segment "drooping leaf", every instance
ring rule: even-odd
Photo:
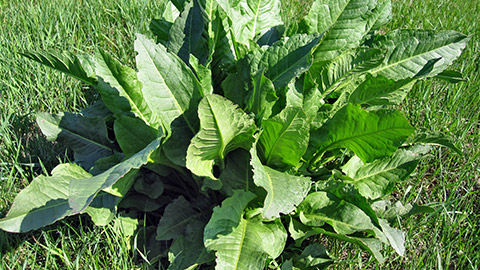
[[[127,157],[134,154],[138,152],[147,146],[151,142],[157,138],[157,137],[162,136],[162,130],[158,130],[154,128],[149,126],[144,122],[141,119],[123,115],[115,119],[114,126],[114,131],[116,139],[119,145],[123,152]]]
[[[157,138],[141,151],[133,155],[129,158],[106,171],[100,174],[88,179],[77,180],[70,183],[70,194],[69,203],[75,214],[84,210],[93,200],[99,191],[115,184],[119,179],[123,177],[132,170],[140,168],[142,165],[146,164],[152,151],[158,148],[160,144],[161,138]]]
[[[97,80],[94,67],[95,65],[93,60],[89,56],[85,55],[79,55],[73,54],[66,52],[61,53],[61,54],[45,52],[39,52],[26,52],[21,54],[30,59],[49,67],[64,73],[77,79],[81,80],[83,82],[93,86],[97,86]]]
[[[204,38],[205,24],[203,14],[202,15],[203,9],[198,0],[193,0],[188,2],[187,2],[179,18],[174,21],[169,33],[169,39],[167,47],[169,51],[179,56],[185,63],[189,63],[190,55],[194,55],[199,61],[203,65],[207,59],[209,51],[208,50],[208,40]]]
[[[98,84],[97,88],[106,106],[115,114],[121,115],[124,114],[132,114],[141,119],[150,126],[157,128],[161,125],[159,117],[148,104],[142,91],[142,84],[137,78],[136,71],[124,65],[104,51],[99,49],[96,54],[96,62],[95,69],[98,79]]]
[[[248,0],[244,2],[232,0],[217,0],[217,2],[228,16],[231,22],[231,29],[234,41],[248,45],[250,40],[254,40],[254,37],[267,31],[271,28],[282,24],[280,12],[280,6],[281,4],[279,0]]]
[[[263,188],[267,191],[267,195],[265,199],[262,214],[268,219],[276,217],[280,217],[280,213],[284,214],[288,214],[294,210],[296,206],[302,202],[310,189],[311,182],[310,178],[301,176],[296,176],[280,172],[262,164],[260,160],[257,156],[254,147],[251,151],[252,159],[251,164],[254,172],[253,179],[255,184]]]
[[[53,223],[56,221],[73,214],[68,202],[69,194],[69,185],[71,180],[73,181],[77,179],[89,178],[91,175],[84,170],[80,166],[73,164],[61,164],[52,170],[52,176],[40,176],[36,178],[24,189],[17,195],[6,217],[0,220],[0,228],[10,232],[25,232],[39,228]]]
[[[74,152],[74,157],[75,161],[89,171],[94,165],[96,160],[112,155],[114,147],[108,138],[107,129],[104,118],[98,117],[85,117],[80,114],[64,113],[57,114],[39,113],[37,116],[37,123],[48,140],[52,141],[56,141],[71,148]]]
[[[450,137],[438,132],[421,132],[417,134],[416,134],[414,138],[412,139],[412,143],[416,143],[427,144],[443,146],[448,148],[454,151],[459,155],[463,155],[463,153],[460,149],[455,146],[453,138]]]
[[[430,77],[435,76],[446,69],[459,56],[469,40],[469,37],[460,33],[453,31],[444,31],[438,32],[419,30],[397,30],[388,34],[384,37],[380,36],[375,39],[372,43],[375,47],[388,48],[388,53],[384,63],[371,72],[382,75],[390,79],[399,80],[413,77],[427,65],[431,60],[438,59],[434,65],[426,76]]]
[[[199,106],[200,130],[192,140],[187,152],[187,158],[186,165],[196,176],[206,176],[215,179],[219,176],[214,176],[212,170],[214,165],[218,165],[223,171],[224,165],[224,159],[229,152],[238,148],[250,149],[253,139],[253,134],[256,129],[252,119],[230,101],[218,95],[208,95],[200,102]]]
[[[300,216],[301,222],[306,225],[320,227],[328,223],[337,233],[346,235],[361,231],[368,231],[373,230],[374,226],[369,216],[359,208],[354,205],[339,198],[330,193],[320,191],[308,195],[303,202],[299,205],[297,210]]]
[[[457,83],[462,81],[466,81],[466,80],[461,73],[457,71],[445,70],[435,76],[435,78],[441,79],[451,83]]]
[[[385,219],[380,219],[380,224],[382,228],[382,230],[388,240],[390,244],[393,248],[400,256],[404,256],[405,250],[405,245],[404,247],[405,240],[405,236],[403,232],[397,229],[392,228]]]
[[[407,178],[413,171],[416,167],[419,161],[428,149],[421,147],[413,147],[409,149],[399,149],[390,157],[376,160],[370,163],[365,164],[356,156],[352,157],[342,168],[343,172],[351,179],[345,181],[354,185],[364,197],[374,200],[383,197],[393,192],[394,184]]]
[[[378,158],[391,155],[414,131],[408,122],[399,111],[394,111],[384,110],[368,112],[357,106],[349,104],[337,112],[332,119],[328,121],[319,129],[314,131],[311,135],[313,145],[319,149],[319,153],[332,149],[339,148],[346,148],[352,151],[365,162],[370,162]]]
[[[195,112],[196,107],[201,97],[202,92],[201,87],[192,72],[180,58],[173,54],[168,52],[164,46],[160,44],[156,44],[144,36],[139,34],[135,42],[135,49],[138,54],[136,58],[139,79],[143,85],[143,94],[147,103],[154,113],[159,116],[165,129],[170,133],[170,125],[176,117],[182,116],[185,120],[191,130],[195,132],[197,128],[197,118]]]
[[[309,124],[306,120],[306,116],[302,109],[297,107],[287,107],[279,114],[263,122],[262,127],[263,130],[260,136],[258,144],[259,153],[267,166],[282,168],[288,166],[296,167],[307,148],[309,140]]]

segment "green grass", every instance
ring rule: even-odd
[[[418,83],[410,93],[402,108],[413,125],[446,133],[452,136],[465,155],[459,156],[443,148],[435,149],[431,158],[423,162],[414,176],[399,185],[393,199],[408,203],[426,204],[437,209],[434,213],[399,220],[400,227],[407,233],[406,256],[402,258],[394,254],[392,250],[386,250],[387,262],[380,266],[362,251],[334,241],[322,239],[335,256],[342,260],[336,269],[479,269],[480,260],[480,55],[480,2],[472,0],[394,0],[394,18],[385,30],[397,28],[450,29],[473,35],[466,50],[452,68],[463,73],[467,81],[451,85],[435,79]],[[134,0],[116,1],[94,0],[0,0],[0,100],[0,217],[5,215],[15,196],[35,175],[48,172],[59,162],[68,160],[70,153],[63,148],[44,139],[33,121],[36,112],[77,111],[97,98],[95,92],[71,78],[22,58],[20,52],[38,49],[90,53],[98,46],[110,51],[123,62],[133,66],[133,39],[136,32],[148,34],[148,21],[159,12],[155,0]],[[138,251],[134,254],[127,251],[129,242],[110,225],[103,228],[93,227],[88,217],[70,217],[39,231],[21,235],[10,234],[0,231],[0,269],[122,269],[145,268],[149,263],[138,264],[142,256]],[[297,0],[295,5],[286,0],[285,16],[295,17],[302,12],[311,0]]]

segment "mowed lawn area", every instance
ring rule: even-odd
[[[419,81],[409,94],[401,109],[414,126],[443,133],[452,137],[456,145],[464,154],[460,156],[445,148],[436,148],[428,159],[421,162],[416,173],[407,180],[399,184],[392,200],[433,207],[435,212],[398,219],[397,226],[406,233],[406,255],[400,258],[391,248],[382,251],[388,260],[381,266],[371,256],[353,246],[327,239],[320,239],[339,262],[331,269],[478,269],[480,265],[480,19],[480,0],[392,0],[394,17],[383,31],[399,28],[415,28],[437,30],[455,30],[472,36],[462,55],[449,69],[461,72],[465,80],[453,85],[440,80]],[[5,216],[16,194],[39,174],[47,174],[59,163],[68,161],[72,153],[60,145],[46,141],[35,122],[35,113],[42,112],[78,111],[98,99],[98,94],[92,89],[61,73],[42,66],[21,56],[22,52],[39,50],[93,53],[98,46],[105,49],[130,66],[134,67],[133,41],[137,32],[152,37],[148,29],[150,19],[157,17],[160,12],[157,0],[0,0],[0,218]],[[149,263],[143,259],[146,250],[124,238],[116,226],[95,227],[87,216],[75,216],[58,222],[41,230],[19,235],[0,231],[0,269],[149,269]],[[313,0],[284,0],[284,15],[289,21],[299,17]]]

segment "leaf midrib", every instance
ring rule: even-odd
[[[323,147],[317,152],[322,152],[330,149],[336,145],[340,144],[343,142],[356,139],[357,138],[374,135],[375,134],[385,132],[391,130],[410,130],[410,131],[414,128],[408,127],[392,127],[394,128],[383,129],[372,132],[364,133],[360,135],[351,136],[334,142],[325,147]],[[389,139],[391,138],[386,138]]]
[[[290,122],[289,122],[287,127],[283,128],[281,134],[277,137],[268,154],[267,157],[266,163],[269,164],[270,164],[272,156],[273,151],[276,147],[281,138],[282,138],[289,128],[291,127],[299,112],[299,110],[296,111],[294,118],[293,116]]]
[[[431,53],[443,48],[448,47],[451,45],[456,44],[465,39],[465,37],[461,38],[461,39],[433,49],[425,52],[408,57],[392,64],[389,64],[382,67],[378,67],[372,70],[371,73],[373,74],[378,73],[386,69],[391,68],[405,62],[409,61],[409,60],[423,56],[423,55]],[[416,39],[416,37],[412,37],[414,38]],[[417,39],[419,42],[420,40]]]
[[[99,147],[107,150],[112,151],[112,148],[109,147],[93,140],[85,137],[70,130],[60,126],[61,125],[56,125],[56,123],[52,122],[47,119],[43,118],[42,121],[45,121],[56,127],[58,127],[60,130],[64,131],[73,136],[81,139],[91,144],[95,145]],[[61,134],[61,131],[57,136]]]

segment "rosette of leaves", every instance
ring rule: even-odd
[[[128,222],[131,235],[139,219],[147,217],[141,230],[148,237],[142,241],[150,248],[149,256],[170,269],[192,269],[201,265],[218,269],[264,269],[268,264],[287,269],[322,269],[335,262],[322,245],[306,239],[319,234],[356,244],[382,262],[381,248],[389,245],[401,256],[404,252],[404,233],[389,224],[393,216],[415,213],[419,210],[387,203],[396,184],[409,176],[433,143],[459,150],[442,134],[418,133],[395,106],[400,104],[416,81],[434,77],[447,78],[459,74],[445,69],[462,53],[469,37],[454,31],[398,30],[383,34],[378,31],[391,17],[391,0],[316,0],[307,15],[297,23],[284,26],[280,14],[280,0],[193,0],[188,1],[165,1],[161,16],[152,21],[151,27],[155,40],[139,34],[135,40],[136,70],[124,65],[104,51],[98,50],[94,57],[40,52],[24,53],[27,57],[77,78],[97,89],[102,100],[78,113],[38,114],[36,121],[47,138],[68,145],[74,152],[74,163],[58,165],[48,176],[39,176],[17,196],[7,216],[0,220],[0,228],[13,232],[24,232],[42,227],[70,215],[88,213],[98,226],[123,216]]]

